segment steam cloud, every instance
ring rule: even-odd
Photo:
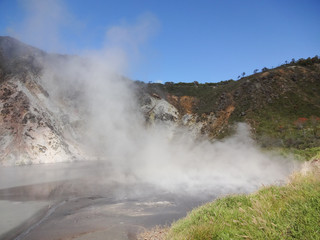
[[[236,135],[221,142],[212,143],[206,140],[196,140],[186,131],[169,128],[160,124],[147,128],[135,97],[132,83],[123,79],[120,74],[128,72],[130,63],[135,57],[139,57],[139,48],[159,26],[158,22],[153,16],[149,15],[142,18],[134,25],[113,27],[106,33],[107,38],[105,47],[98,51],[87,51],[84,58],[74,57],[55,62],[50,62],[42,78],[43,83],[51,90],[50,95],[57,99],[68,89],[78,89],[83,98],[80,108],[86,115],[86,130],[83,134],[87,147],[104,162],[105,168],[113,170],[112,176],[108,175],[107,178],[130,183],[141,182],[151,183],[170,191],[184,191],[194,193],[217,190],[221,192],[244,191],[252,191],[262,184],[269,184],[279,180],[283,180],[293,169],[292,161],[273,155],[261,152],[250,137],[248,126],[240,123]]]
[[[98,53],[91,53],[84,59],[70,59],[57,69],[52,69],[51,64],[46,73],[44,82],[49,83],[55,79],[65,84],[52,84],[64,88],[68,82],[72,83],[69,87],[80,85],[85,99],[82,106],[87,111],[85,140],[89,148],[93,150],[93,155],[98,155],[107,168],[111,168],[113,180],[121,181],[125,183],[138,183],[145,182],[154,184],[170,191],[185,191],[191,193],[211,191],[226,193],[236,191],[252,191],[262,184],[268,184],[273,183],[277,180],[283,180],[292,170],[292,162],[285,159],[261,152],[250,137],[249,127],[245,124],[239,124],[236,135],[221,142],[212,143],[207,140],[197,140],[189,133],[181,129],[168,127],[160,124],[150,127],[146,127],[139,105],[134,94],[134,87],[132,82],[124,80],[118,73],[123,71],[123,66],[127,65],[125,51],[119,51],[118,45],[116,49],[106,47]],[[58,94],[62,89],[55,89]],[[126,41],[130,36],[126,34]]]

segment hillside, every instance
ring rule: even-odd
[[[233,133],[235,122],[247,122],[251,127],[253,135],[260,145],[268,148],[273,147],[291,149],[301,154],[311,156],[320,145],[320,61],[317,56],[311,59],[300,60],[242,78],[237,81],[230,80],[217,83],[172,83],[168,82],[164,84],[135,82],[123,77],[119,80],[126,82],[126,86],[134,91],[140,105],[136,110],[143,114],[147,125],[154,125],[164,124],[172,128],[174,132],[178,132],[180,128],[186,129],[196,137],[208,137],[213,140],[229,136]],[[1,151],[0,162],[5,165],[38,163],[62,161],[72,161],[76,159],[87,159],[87,154],[84,148],[88,141],[85,134],[89,106],[85,99],[87,85],[80,81],[76,80],[69,81],[67,71],[70,60],[80,62],[80,66],[86,66],[86,60],[79,57],[55,54],[50,54],[22,43],[10,37],[0,37],[0,133],[1,137],[0,146]],[[49,84],[45,75],[45,69],[54,72],[53,81]],[[121,95],[116,101],[130,97],[128,92],[126,96]],[[58,93],[55,86],[61,86]]]
[[[320,98],[319,94],[320,90],[320,60],[316,57],[311,59],[301,60],[259,73],[254,74],[236,81],[231,80],[217,83],[207,83],[203,84],[195,83],[184,83],[146,84],[140,83],[146,91],[152,94],[154,93],[160,96],[176,107],[181,114],[190,114],[194,116],[196,122],[203,121],[206,123],[201,132],[206,132],[213,138],[221,138],[232,133],[232,125],[236,122],[248,122],[251,126],[254,134],[262,146],[269,147],[281,147],[302,149],[320,146]]]

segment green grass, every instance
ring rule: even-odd
[[[168,234],[168,239],[190,239],[194,240],[201,239],[320,239],[320,185],[319,176],[313,173],[306,175],[297,174],[292,177],[290,183],[285,186],[275,186],[265,187],[253,194],[249,195],[237,195],[219,199],[198,208],[189,213],[187,217],[176,222],[172,226]]]
[[[287,158],[294,157],[294,159],[299,161],[304,162],[308,160],[320,159],[320,147],[314,147],[312,148],[301,149],[289,148],[264,148],[263,151],[268,152],[270,152],[271,151],[276,153]]]
[[[309,159],[313,160],[314,159],[319,159],[320,157],[320,147],[316,147],[312,148],[308,148],[303,150],[294,149],[293,152],[295,154],[296,158],[303,160]]]

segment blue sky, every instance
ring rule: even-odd
[[[320,0],[207,0],[190,1],[186,0],[119,0],[115,1],[73,0],[0,0],[0,35],[10,35],[16,37],[25,42],[50,52],[55,52],[73,54],[81,54],[87,50],[99,50],[107,44],[116,44],[105,33],[117,26],[129,31],[128,42],[123,40],[131,62],[131,68],[126,73],[130,78],[155,82],[190,82],[194,81],[205,82],[215,82],[223,80],[236,79],[243,71],[250,75],[254,69],[276,66],[287,60],[303,58],[311,56],[320,55]],[[146,28],[140,26],[143,21],[148,23]]]

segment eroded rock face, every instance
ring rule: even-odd
[[[145,115],[146,121],[150,124],[164,123],[165,124],[176,124],[180,117],[180,115],[177,109],[171,104],[165,100],[160,98],[161,97],[146,94],[143,96],[141,109],[144,115]]]
[[[37,78],[31,74],[25,75],[13,75],[1,83],[0,88],[0,161],[0,165],[17,165],[41,163],[52,163],[66,161],[70,161],[83,157],[80,148],[69,132],[72,128],[68,121],[64,121],[67,115],[60,107],[55,105],[41,86]]]
[[[190,133],[194,137],[206,136],[211,137],[213,130],[217,131],[221,130],[217,128],[219,128],[224,122],[227,122],[230,115],[232,111],[228,112],[222,116],[222,114],[217,118],[214,113],[199,115],[192,112],[193,103],[197,101],[195,98],[186,96],[181,97],[177,97],[172,95],[168,97],[168,100],[163,99],[153,94],[145,94],[140,102],[142,111],[145,117],[147,124],[153,126],[159,125],[163,125],[171,128],[173,132],[179,132],[179,129],[183,129]]]

